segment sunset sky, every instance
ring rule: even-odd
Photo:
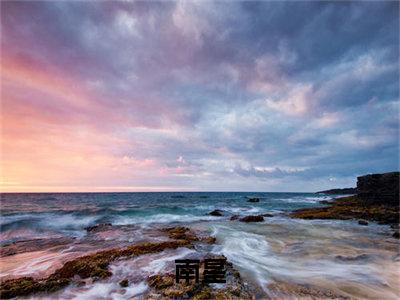
[[[205,2],[131,2],[127,1],[115,2],[9,2],[1,1],[1,191],[221,191],[314,191],[327,188],[354,186],[356,175],[399,170],[399,2]]]

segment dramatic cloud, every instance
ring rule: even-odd
[[[22,2],[2,1],[1,6],[1,131],[2,191],[204,190],[310,191],[327,188],[354,185],[355,176],[367,173],[399,170],[399,2],[233,2],[203,1],[39,2]]]

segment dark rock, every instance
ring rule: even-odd
[[[216,242],[216,238],[211,236],[207,236],[209,237],[200,237],[200,241],[206,243],[210,244],[214,244]]]
[[[244,222],[260,222],[264,221],[264,217],[260,215],[256,216],[257,215],[249,215],[251,216],[246,216],[242,218],[239,219],[239,221]]]
[[[232,221],[237,220],[241,217],[238,215],[234,215],[232,216],[231,216],[230,220]]]
[[[399,172],[391,172],[389,173],[377,174],[373,174],[357,177],[357,191],[359,199],[369,202],[373,202],[378,203],[399,205],[399,181],[400,179]]]
[[[93,226],[89,226],[84,229],[88,232],[95,232],[107,230],[113,225],[110,223],[101,223],[103,224],[98,224]]]
[[[368,221],[364,220],[360,220],[359,219],[358,224],[361,225],[367,226],[368,225]]]
[[[253,203],[261,201],[260,200],[260,199],[256,197],[251,197],[253,198],[248,198],[247,202],[253,202]]]
[[[398,230],[394,231],[394,232],[392,236],[395,238],[399,239],[400,237],[400,235],[399,230]]]
[[[122,287],[128,287],[129,285],[129,281],[126,279],[125,279],[121,281],[120,280],[119,285]]]
[[[223,216],[223,212],[221,210],[217,209],[212,211],[208,214],[210,215],[215,216]]]
[[[319,205],[320,204],[328,205],[333,203],[332,202],[328,200],[323,200],[319,201]]]
[[[340,189],[333,189],[316,192],[317,194],[321,194],[342,195],[347,195],[356,194],[357,192],[357,188],[344,188]]]
[[[263,214],[259,215],[259,216],[266,217],[274,217],[274,215],[267,213]]]
[[[338,255],[334,258],[337,260],[343,261],[346,262],[354,261],[365,260],[371,258],[366,254],[360,254],[362,255],[352,256],[346,256]]]

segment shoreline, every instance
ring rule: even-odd
[[[70,258],[46,276],[38,277],[28,275],[2,280],[0,299],[17,296],[50,297],[65,298],[84,294],[97,289],[97,293],[107,286],[110,290],[105,293],[137,296],[141,299],[159,299],[163,297],[175,297],[182,300],[187,294],[192,299],[215,299],[224,295],[226,299],[278,299],[295,297],[317,299],[352,299],[354,295],[361,297],[373,292],[374,284],[370,284],[362,277],[357,278],[357,268],[363,270],[372,267],[371,273],[365,274],[386,281],[390,274],[397,274],[392,268],[380,277],[377,272],[377,265],[399,264],[395,260],[397,240],[391,238],[387,241],[379,236],[382,231],[374,226],[370,228],[356,225],[352,222],[302,222],[295,219],[314,220],[366,220],[388,225],[397,225],[398,206],[366,203],[354,196],[319,201],[323,206],[298,209],[272,214],[262,211],[255,215],[255,209],[240,212],[232,211],[216,202],[223,210],[216,209],[207,213],[216,217],[194,221],[178,221],[166,224],[155,224],[149,227],[147,241],[124,242],[117,247],[88,252]],[[210,256],[221,255],[227,258],[229,285],[223,287],[202,285],[173,285],[173,257],[186,258],[193,256],[201,260]],[[98,238],[105,240],[118,234],[125,236],[142,232],[137,225],[114,225],[110,223],[85,226],[87,242],[91,243]],[[20,252],[18,247],[9,251],[7,257],[11,257],[50,246],[65,249],[69,244],[68,240],[60,239],[39,244],[34,241],[23,246],[24,250]],[[163,268],[157,268],[151,272],[138,275],[135,269],[122,272],[124,264],[131,265],[137,260],[143,260],[152,265],[152,257],[167,263]],[[362,291],[347,290],[346,283],[339,281],[330,283],[329,276],[318,281],[313,279],[312,274],[325,275],[325,269],[351,280],[354,275],[356,280],[351,286],[355,289],[362,287]],[[268,200],[249,196],[240,201],[255,208]],[[389,287],[374,295],[388,295],[387,300],[400,293],[391,282]],[[254,259],[260,269],[253,269],[254,274],[247,272],[254,267],[247,264]],[[61,254],[60,250],[54,250],[54,255]],[[143,294],[130,294],[136,290]],[[285,273],[289,271],[293,274],[287,277]],[[141,275],[141,282],[134,281]],[[267,273],[257,273],[263,269]],[[365,250],[363,245],[369,245]]]
[[[400,212],[399,205],[391,205],[376,203],[369,203],[362,200],[356,195],[350,196],[337,198],[331,201],[321,201],[320,203],[324,205],[323,207],[317,207],[297,209],[289,213],[290,218],[295,218],[311,220],[318,219],[325,220],[323,219],[342,220],[358,220],[359,225],[367,226],[369,222],[375,222],[381,225],[389,225],[393,230],[393,237],[400,238],[399,231],[399,216]]]

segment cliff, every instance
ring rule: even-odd
[[[399,172],[389,172],[391,173],[375,174],[371,174],[357,177],[357,194],[358,198],[366,202],[397,205],[399,204]]]
[[[342,198],[338,198],[332,201],[325,202],[326,206],[320,207],[299,209],[290,213],[290,217],[306,219],[341,219],[345,220],[352,219],[359,219],[361,224],[368,224],[365,220],[377,222],[381,224],[390,224],[398,226],[399,222],[399,172],[391,172],[389,173],[364,175],[357,178],[357,195]],[[393,236],[400,236],[397,230]]]

